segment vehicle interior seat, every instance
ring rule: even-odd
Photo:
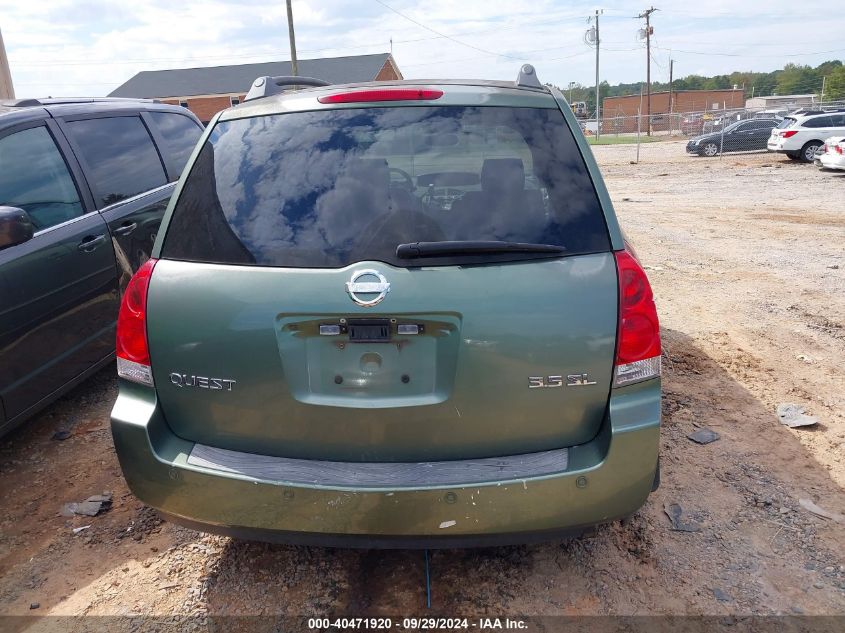
[[[354,248],[356,254],[353,258],[367,259],[372,258],[374,254],[385,255],[395,252],[396,246],[403,243],[423,241],[442,241],[446,239],[439,223],[422,211],[421,201],[402,187],[390,187],[390,174],[388,164],[385,159],[358,158],[351,162],[347,172],[369,198],[361,208],[369,209],[367,221],[357,233],[361,238]]]
[[[513,214],[518,213],[536,214],[540,212],[542,205],[542,194],[538,189],[525,189],[525,170],[522,158],[487,158],[483,163],[480,178],[481,190],[467,192],[452,204],[453,221],[460,227],[457,239],[498,240],[508,240],[505,227],[514,227]]]

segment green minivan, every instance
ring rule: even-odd
[[[120,393],[112,413],[112,432],[125,479],[136,496],[176,523],[236,537],[292,543],[373,547],[444,547],[517,543],[556,538],[635,513],[659,482],[660,358],[659,325],[649,280],[621,232],[596,163],[571,110],[558,90],[542,85],[527,64],[514,82],[432,80],[333,85],[309,78],[259,78],[243,104],[219,113],[205,131],[171,199],[150,260],[134,276],[123,298],[116,335]]]

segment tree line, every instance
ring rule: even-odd
[[[673,80],[672,90],[702,90],[729,89],[735,86],[744,89],[746,98],[757,96],[800,94],[813,94],[820,95],[824,83],[824,101],[845,100],[845,66],[841,60],[830,60],[815,67],[791,63],[786,64],[783,68],[769,73],[746,71],[736,71],[729,74],[709,77],[697,75],[691,75]],[[622,96],[639,94],[641,89],[645,92],[645,82],[623,83],[612,85],[605,81],[600,83],[599,87],[601,100],[609,96]],[[595,111],[595,87],[574,84],[571,91],[568,84],[559,88],[571,102],[586,101],[588,110]],[[668,82],[652,81],[652,92],[669,91]]]

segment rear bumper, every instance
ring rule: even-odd
[[[839,156],[832,156],[828,154],[824,154],[816,161],[819,166],[830,169],[845,170],[845,157]]]
[[[588,527],[632,514],[645,502],[655,480],[658,458],[660,411],[660,383],[657,379],[615,390],[601,430],[591,442],[570,448],[564,470],[516,479],[511,472],[506,478],[480,482],[475,474],[472,482],[429,485],[417,480],[406,485],[334,485],[324,479],[317,483],[276,479],[267,471],[252,474],[199,464],[190,457],[196,445],[173,434],[162,415],[153,390],[123,381],[112,415],[112,431],[119,460],[130,489],[141,500],[174,521],[202,530],[248,539],[334,546],[394,547],[449,547],[528,542],[581,532]]]

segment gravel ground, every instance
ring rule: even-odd
[[[601,527],[589,537],[534,546],[432,552],[432,610],[426,611],[422,551],[367,551],[274,546],[205,535],[164,523],[132,497],[122,480],[108,430],[108,412],[117,392],[111,366],[0,442],[0,614],[97,614],[218,615],[223,614],[386,615],[725,614],[845,614],[845,526],[813,515],[798,503],[806,497],[828,510],[845,514],[845,370],[845,246],[845,174],[828,174],[774,155],[752,154],[709,159],[685,157],[682,142],[644,145],[640,164],[633,164],[633,146],[594,147],[625,229],[650,273],[663,325],[665,380],[662,487],[631,520]],[[62,505],[106,492],[114,497],[111,509],[95,517],[63,517]],[[814,428],[790,429],[780,425],[774,411],[781,402],[799,403],[820,420]],[[698,532],[673,531],[664,508],[678,503]],[[693,444],[686,436],[703,426],[718,432],[720,440],[706,445]],[[61,430],[70,432],[66,440],[50,439]]]

